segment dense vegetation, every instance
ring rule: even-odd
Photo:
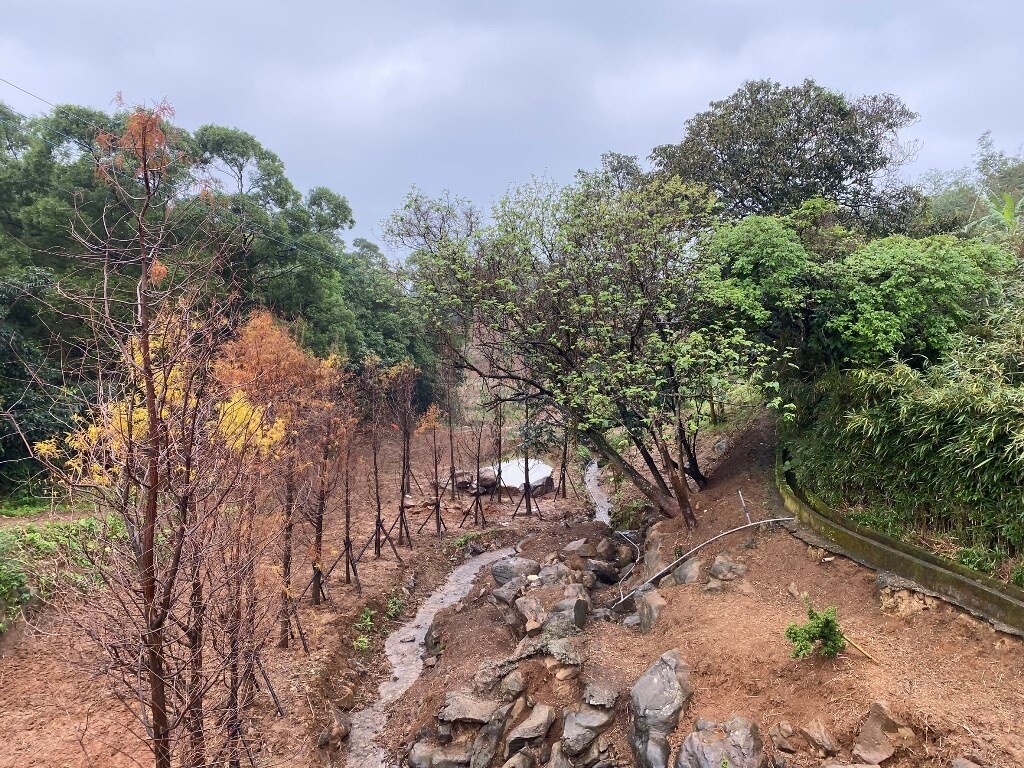
[[[683,141],[655,148],[650,172],[635,159],[614,154],[564,188],[537,182],[515,189],[486,214],[465,200],[412,193],[390,224],[390,237],[411,250],[414,284],[427,318],[453,360],[539,409],[554,409],[657,509],[692,517],[684,475],[702,485],[696,442],[737,396],[756,386],[781,413],[794,467],[802,482],[858,517],[989,568],[1007,560],[1004,576],[1021,579],[1011,560],[1024,552],[1023,470],[1020,372],[1023,159],[998,152],[986,134],[972,170],[930,176],[920,188],[900,183],[895,173],[909,154],[898,134],[916,116],[891,94],[849,99],[808,81],[794,88],[754,81],[687,122]]]
[[[86,250],[81,240],[116,202],[106,181],[96,174],[96,160],[102,150],[98,136],[123,132],[128,111],[109,114],[74,106],[59,106],[43,117],[27,118],[0,104],[0,410],[19,424],[25,439],[14,431],[8,418],[0,429],[0,492],[5,494],[34,479],[40,468],[27,458],[26,445],[67,430],[76,398],[60,396],[60,388],[89,389],[92,376],[78,374],[83,358],[93,353],[93,329],[81,319],[81,296],[97,293],[103,282],[101,260],[76,258]],[[335,353],[354,361],[373,353],[391,364],[410,357],[423,369],[431,368],[431,351],[417,332],[415,310],[405,295],[398,276],[375,244],[358,238],[348,246],[340,236],[354,221],[346,198],[322,186],[301,194],[289,180],[279,157],[242,130],[206,125],[191,134],[175,129],[175,153],[190,160],[188,174],[166,180],[171,195],[205,195],[218,206],[218,224],[230,238],[230,253],[220,268],[247,307],[264,307],[292,325],[305,347],[319,356]],[[133,290],[130,267],[110,287],[114,295]],[[195,174],[202,174],[203,185],[192,187]],[[182,229],[195,223],[181,220]],[[184,243],[185,231],[175,234]]]

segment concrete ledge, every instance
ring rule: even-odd
[[[923,589],[995,624],[1000,629],[1024,637],[1024,590],[1004,583],[916,546],[901,542],[848,520],[831,509],[813,494],[799,489],[791,473],[785,472],[781,448],[776,461],[776,482],[786,508],[803,525],[822,537],[851,559],[872,569],[890,572],[921,585]]]

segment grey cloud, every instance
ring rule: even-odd
[[[616,2],[486,1],[230,3],[212,0],[141,6],[121,0],[98,3],[23,1],[6,8],[0,34],[0,75],[51,100],[107,108],[118,89],[134,102],[166,97],[177,107],[179,123],[190,129],[209,122],[243,127],[281,155],[300,189],[323,183],[349,196],[359,222],[355,235],[371,236],[413,183],[433,192],[447,188],[486,204],[510,185],[540,173],[565,182],[580,167],[594,167],[603,151],[616,150],[645,156],[654,145],[680,139],[685,119],[750,78],[767,77],[793,83],[806,77],[851,94],[895,92],[923,117],[907,137],[921,140],[922,150],[910,173],[968,163],[978,135],[991,128],[999,145],[1014,149],[1024,142],[1017,95],[1024,56],[1017,41],[1024,11],[1017,2],[988,2],[983,9],[961,2],[859,0],[848,3],[749,0]],[[44,106],[0,84],[0,98],[23,112],[39,112]]]

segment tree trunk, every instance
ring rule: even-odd
[[[280,625],[278,647],[285,648],[289,647],[290,633],[291,567],[292,558],[293,520],[296,492],[295,465],[295,458],[289,445],[289,454],[286,465],[282,563],[282,576],[283,580],[282,595],[282,603],[279,614],[279,621]]]
[[[322,585],[322,552],[323,530],[327,493],[327,479],[329,455],[326,445],[322,450],[319,471],[319,485],[317,497],[317,504],[313,522],[314,530],[313,572],[312,587],[312,605],[321,605]]]
[[[650,482],[631,465],[612,447],[603,434],[596,430],[588,429],[583,433],[593,444],[595,448],[608,462],[629,479],[632,484],[665,516],[674,517],[678,506],[670,494],[662,491]]]

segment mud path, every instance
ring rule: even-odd
[[[460,601],[470,590],[477,573],[484,567],[514,552],[511,547],[484,553],[472,558],[454,570],[440,587],[424,600],[414,618],[389,635],[385,643],[385,653],[393,674],[380,684],[378,699],[373,705],[352,715],[347,760],[348,768],[384,768],[387,764],[384,751],[373,742],[386,724],[387,708],[407,691],[419,677],[423,669],[421,650],[426,633],[437,612]]]

